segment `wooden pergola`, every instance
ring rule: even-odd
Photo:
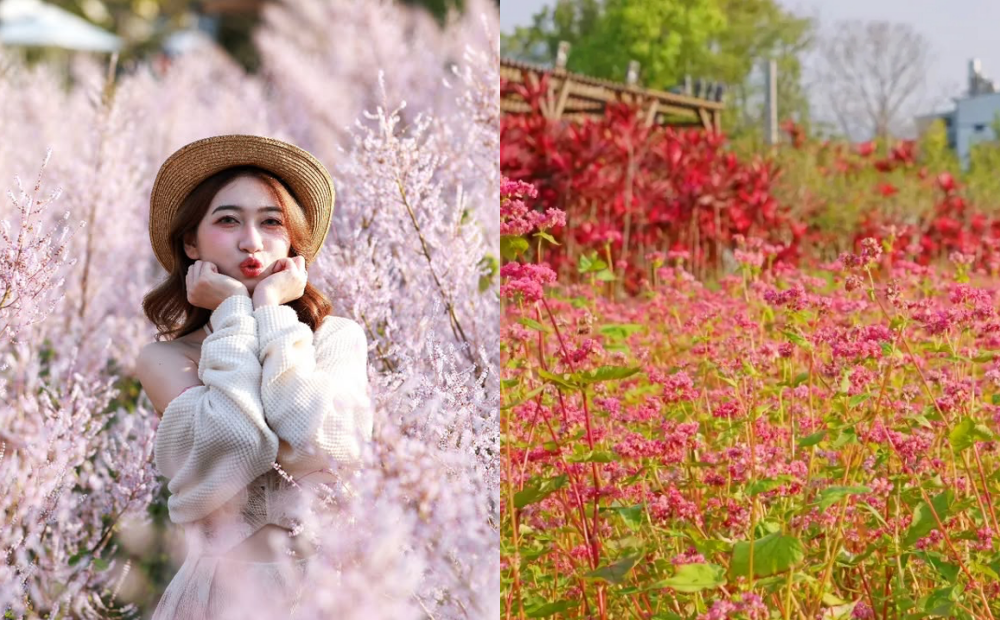
[[[605,106],[610,102],[619,102],[637,105],[644,110],[647,124],[678,125],[699,125],[706,129],[719,130],[724,103],[696,97],[640,87],[570,72],[563,69],[546,68],[501,57],[501,77],[513,83],[526,84],[538,89],[542,75],[548,74],[548,92],[542,103],[542,112],[547,118],[573,120],[603,117]],[[514,92],[504,92],[501,99],[501,114],[521,114],[530,112],[529,104]]]

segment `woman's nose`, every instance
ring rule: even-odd
[[[257,227],[252,225],[245,228],[240,241],[240,248],[242,251],[251,252],[262,250],[262,237]]]

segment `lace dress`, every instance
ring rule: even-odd
[[[233,559],[225,555],[261,527],[271,523],[292,530],[296,521],[282,509],[294,503],[296,490],[275,472],[268,472],[261,476],[210,517],[186,526],[187,557],[164,592],[153,616],[154,620],[199,618],[214,619],[223,618],[228,614],[241,615],[240,606],[248,591],[267,598],[281,597],[292,614],[302,595],[298,579],[306,570],[310,558],[306,557],[283,562],[261,562]]]
[[[311,561],[301,553],[284,561],[264,562],[237,559],[231,551],[267,524],[293,531],[298,524],[301,492],[272,467],[277,461],[302,487],[312,482],[331,482],[332,477],[316,472],[334,463],[349,468],[358,456],[361,441],[371,438],[372,422],[367,386],[367,341],[360,325],[340,317],[326,317],[314,335],[288,306],[264,306],[255,310],[246,296],[232,296],[213,312],[199,363],[199,378],[204,385],[190,387],[168,404],[156,430],[155,463],[168,480],[170,519],[183,526],[188,555],[159,601],[152,620],[245,617],[247,593],[271,602],[278,601],[291,613],[303,595],[300,578]]]

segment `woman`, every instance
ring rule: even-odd
[[[292,565],[303,571],[312,550],[298,538],[289,535],[296,525],[296,487],[343,480],[327,467],[332,456],[341,474],[358,460],[362,442],[371,438],[372,416],[367,383],[367,341],[363,329],[352,320],[331,315],[331,303],[307,281],[306,266],[313,261],[328,233],[335,192],[327,171],[312,155],[292,145],[265,137],[236,135],[209,138],[186,145],[168,158],[157,175],[150,201],[150,239],[155,255],[170,276],[143,299],[144,312],[158,329],[157,341],[144,346],[137,362],[137,375],[160,420],[155,437],[154,465],[168,479],[170,519],[184,526],[188,555],[160,600],[153,618],[221,618],[249,593],[294,603],[297,574],[282,569]]]

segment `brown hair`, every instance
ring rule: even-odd
[[[204,180],[182,201],[169,229],[169,240],[174,259],[174,268],[165,281],[149,292],[143,299],[143,312],[157,328],[157,342],[165,337],[172,340],[201,329],[208,321],[212,313],[208,309],[194,306],[188,302],[185,282],[187,270],[194,262],[184,251],[184,241],[193,238],[215,195],[230,182],[241,177],[254,177],[265,183],[271,190],[284,215],[284,222],[290,237],[289,256],[298,256],[297,249],[310,239],[308,224],[303,211],[286,184],[267,170],[251,166],[227,168]],[[303,296],[286,304],[297,312],[298,318],[315,332],[324,318],[332,313],[332,304],[320,291],[307,282]]]

